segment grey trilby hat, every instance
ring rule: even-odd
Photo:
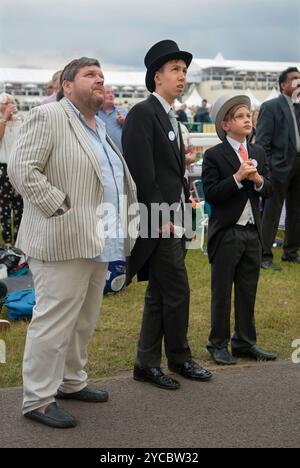
[[[216,131],[219,137],[222,141],[225,139],[226,135],[225,131],[221,128],[221,123],[224,119],[226,115],[234,106],[239,105],[244,105],[250,109],[251,109],[251,101],[249,97],[245,95],[231,96],[233,95],[224,95],[217,99],[217,100],[212,107],[211,115],[216,127]]]

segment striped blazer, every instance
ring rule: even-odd
[[[22,127],[8,166],[8,174],[12,184],[24,199],[24,210],[16,245],[29,256],[43,261],[59,261],[80,258],[94,258],[102,252],[105,244],[100,208],[103,197],[103,182],[100,166],[89,138],[72,107],[64,97],[60,102],[34,108],[30,113],[28,119]],[[137,235],[134,228],[134,219],[138,222],[134,213],[130,215],[129,207],[137,203],[136,188],[122,155],[108,137],[108,141],[123,163],[125,178],[125,204],[123,226],[126,233],[125,248],[126,256],[129,256],[134,246]],[[71,207],[67,213],[61,216],[52,216],[65,200],[69,196]]]

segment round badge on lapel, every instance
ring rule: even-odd
[[[253,159],[251,159],[251,161],[254,167],[257,168],[258,167],[258,163],[257,160]]]
[[[170,131],[168,135],[170,141],[174,141],[176,137],[175,133],[172,131]]]

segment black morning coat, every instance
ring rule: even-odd
[[[284,95],[280,95],[279,97],[263,103],[260,112],[256,130],[256,143],[263,146],[267,154],[267,158],[272,173],[272,177],[282,183],[286,183],[293,169],[297,155],[297,151],[295,130],[295,126],[290,107],[287,100]]]
[[[270,174],[264,149],[257,145],[248,144],[248,150],[249,158],[257,161],[258,165],[257,168],[258,172],[264,179],[264,187],[259,193],[255,190],[253,182],[246,180],[242,182],[243,189],[239,189],[237,184],[233,176],[239,169],[241,164],[235,151],[225,138],[224,142],[206,151],[204,157],[202,174],[205,197],[206,201],[211,205],[212,213],[209,221],[208,236],[208,253],[210,262],[212,262],[220,242],[227,230],[235,226],[240,218],[246,206],[248,199],[250,199],[256,226],[262,243],[260,206],[259,201],[260,197],[264,198],[268,198],[272,196],[272,185],[270,179]]]
[[[137,187],[138,201],[149,207],[154,203],[172,205],[180,202],[183,188],[186,200],[188,202],[189,194],[186,181],[184,177],[185,171],[185,155],[181,132],[179,130],[180,140],[180,150],[176,139],[172,140],[173,127],[165,110],[159,101],[155,96],[150,95],[148,99],[135,105],[128,114],[123,128],[122,141],[123,150],[125,159]],[[147,262],[157,245],[158,239],[146,239],[139,237],[128,263],[128,282],[137,274],[139,281],[147,281],[149,275]],[[149,219],[142,219],[142,223],[149,223]]]

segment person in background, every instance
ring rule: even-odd
[[[185,108],[184,110],[187,117],[187,122],[193,122],[193,114],[191,109],[186,105],[185,104]]]
[[[252,114],[252,131],[248,138],[247,139],[250,144],[255,144],[256,142],[256,130],[258,118],[260,110],[259,109],[255,109]]]
[[[48,97],[52,95],[54,90],[53,87],[53,81],[52,79],[47,83],[46,88],[46,96]]]
[[[22,119],[16,116],[17,109],[16,102],[12,96],[3,92],[0,96],[0,218],[2,233],[2,238],[6,246],[11,246],[16,239],[21,221],[23,209],[23,204],[22,197],[16,191],[11,184],[7,172],[7,167],[12,150],[18,136],[20,128],[22,124]]]
[[[188,119],[187,115],[185,111],[187,106],[186,105],[182,105],[176,112],[176,117],[179,122],[183,123],[187,123]]]
[[[208,105],[208,101],[205,99],[203,99],[202,104],[203,105],[199,108],[198,109],[194,118],[194,121],[198,123],[212,123],[212,120],[210,116]]]
[[[263,251],[262,268],[269,270],[282,270],[281,266],[274,264],[272,248],[276,237],[284,202],[286,199],[286,210],[285,239],[283,249],[282,261],[287,263],[300,264],[299,250],[300,246],[300,105],[299,101],[300,73],[296,67],[292,67],[283,71],[279,78],[279,83],[281,94],[278,98],[273,99],[262,104],[257,126],[256,140],[266,151],[271,171],[274,193],[272,198],[266,202],[264,210],[262,232],[263,230]]]
[[[48,104],[54,102],[56,102],[57,98],[57,94],[59,90],[60,86],[60,77],[62,72],[60,69],[59,71],[55,72],[53,76],[51,81],[49,82],[50,88],[49,86],[49,91],[52,87],[52,94],[48,95],[48,86],[47,87],[47,97],[43,100],[41,101],[40,105],[43,105]],[[51,84],[52,81],[52,86]]]
[[[124,108],[118,107],[115,104],[115,97],[114,92],[111,86],[104,86],[105,93],[105,97],[104,102],[102,106],[99,111],[98,116],[106,125],[106,129],[107,133],[112,140],[121,152],[123,152],[121,138],[122,140],[122,132],[127,112]]]

